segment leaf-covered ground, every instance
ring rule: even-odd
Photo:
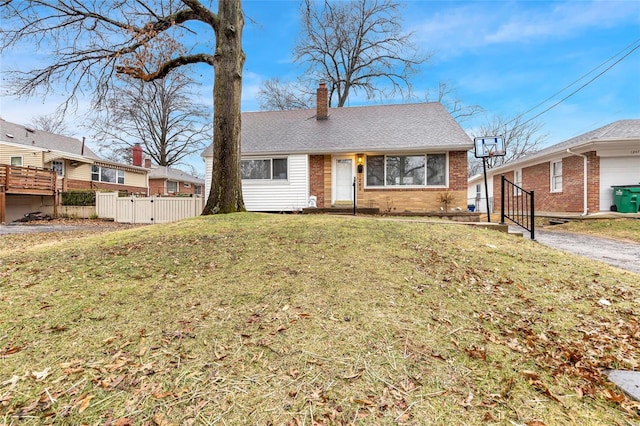
[[[640,285],[637,275],[552,250],[525,239],[458,225],[397,222],[373,219],[294,215],[237,214],[191,220],[25,247],[13,240],[0,255],[0,424],[187,425],[191,424],[328,425],[356,424],[505,425],[638,425],[640,408],[606,380],[602,371],[609,368],[638,370],[640,359]]]

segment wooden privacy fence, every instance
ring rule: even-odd
[[[96,213],[99,218],[112,219],[117,222],[124,223],[147,224],[172,222],[200,215],[204,207],[204,197],[120,197],[114,192],[96,192]]]

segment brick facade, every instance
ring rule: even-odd
[[[442,206],[441,195],[448,192],[453,196],[453,200],[449,205],[449,211],[459,207],[466,210],[467,179],[467,151],[461,151],[449,152],[449,188],[410,188],[406,189],[394,188],[365,188],[364,173],[357,173],[357,206],[378,208],[383,212],[403,212],[407,211],[418,212],[439,211]],[[309,155],[310,195],[317,196],[317,207],[331,207],[332,182],[331,175],[332,160],[330,155]]]
[[[317,207],[322,208],[326,207],[325,200],[325,186],[324,182],[325,168],[325,162],[324,155],[309,155],[309,185],[310,195],[317,196]],[[331,200],[329,198],[329,205]]]
[[[149,195],[166,195],[165,190],[165,179],[153,179],[149,178]],[[191,183],[189,187],[185,187],[185,182],[177,182],[177,193],[182,194],[195,194],[195,190],[198,185]]]
[[[582,156],[571,155],[562,158],[562,190],[558,192],[551,192],[551,162],[546,162],[522,168],[522,187],[528,191],[535,190],[535,205],[536,211],[551,212],[584,212],[584,160]],[[590,212],[599,212],[600,161],[595,151],[586,152],[587,160],[587,179],[588,197],[587,206]],[[500,211],[501,195],[501,175],[497,175],[493,177],[494,199],[494,211]],[[513,181],[513,171],[503,173],[508,180]]]

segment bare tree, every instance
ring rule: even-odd
[[[428,102],[437,102],[441,103],[458,123],[461,123],[475,116],[483,111],[482,107],[478,105],[466,105],[456,97],[456,89],[447,82],[442,81],[438,83],[437,93],[431,90],[427,90],[425,94],[425,100]]]
[[[60,112],[56,112],[51,114],[39,115],[32,117],[31,122],[31,126],[37,129],[48,132],[54,134],[62,135],[66,136],[70,136],[71,134],[66,122],[64,120],[64,116]]]
[[[474,133],[473,137],[492,136],[504,136],[506,155],[487,158],[487,168],[494,168],[523,157],[526,155],[536,152],[540,146],[547,138],[547,133],[539,133],[542,127],[542,123],[524,121],[521,117],[509,120],[499,116],[494,116],[491,120],[480,126]],[[476,175],[482,171],[482,159],[476,159],[472,154],[469,160],[469,176]]]
[[[105,152],[112,157],[109,153],[121,158],[129,158],[132,146],[139,143],[146,154],[150,156],[153,162],[161,166],[171,166],[180,165],[185,158],[202,150],[212,140],[210,112],[203,106],[193,102],[194,95],[191,90],[193,81],[183,73],[177,70],[163,78],[147,82],[126,77],[123,85],[114,88],[104,104],[104,109],[96,114],[89,127],[96,131],[94,138],[98,140],[101,153]]]
[[[415,68],[428,59],[419,55],[416,48],[411,42],[412,33],[402,33],[399,12],[400,3],[394,0],[355,0],[343,2],[304,0],[301,7],[302,25],[302,33],[299,41],[294,50],[294,61],[307,66],[306,77],[315,81],[325,81],[329,89],[329,105],[335,99],[337,108],[344,106],[351,93],[363,90],[370,99],[377,95],[388,96],[399,92],[403,94],[411,90],[410,78],[417,72]]]
[[[13,74],[13,94],[29,96],[42,89],[46,95],[57,84],[62,84],[65,91],[70,94],[65,106],[73,106],[78,93],[89,90],[94,96],[94,104],[104,103],[113,85],[115,75],[119,73],[146,81],[164,78],[176,68],[200,63],[212,66],[214,70],[213,118],[214,136],[214,154],[211,190],[203,214],[226,213],[244,210],[240,173],[240,107],[242,72],[245,56],[241,46],[244,21],[240,0],[219,0],[217,14],[199,0],[159,0],[151,2],[139,0],[95,0],[88,2],[73,0],[24,0],[3,2],[2,11],[1,50],[11,48],[27,42],[35,48],[51,52],[52,61],[41,68]],[[212,29],[215,39],[214,51],[197,52],[195,48],[175,49],[184,34],[192,34],[202,30],[202,24]],[[154,50],[163,47],[170,55],[153,55]],[[152,67],[148,73],[145,66]]]
[[[312,93],[302,85],[293,83],[282,83],[277,77],[264,81],[257,95],[260,103],[260,108],[264,110],[283,110],[306,109],[312,108],[314,99]]]

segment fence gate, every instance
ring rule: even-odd
[[[112,219],[117,222],[124,223],[146,224],[171,222],[200,215],[204,207],[204,197],[118,197],[118,193],[97,193],[96,195],[96,214],[101,218]]]
[[[535,225],[534,202],[534,191],[527,191],[508,180],[502,174],[501,181],[501,219],[500,223],[504,224],[506,218],[530,232],[530,238],[535,241]]]

